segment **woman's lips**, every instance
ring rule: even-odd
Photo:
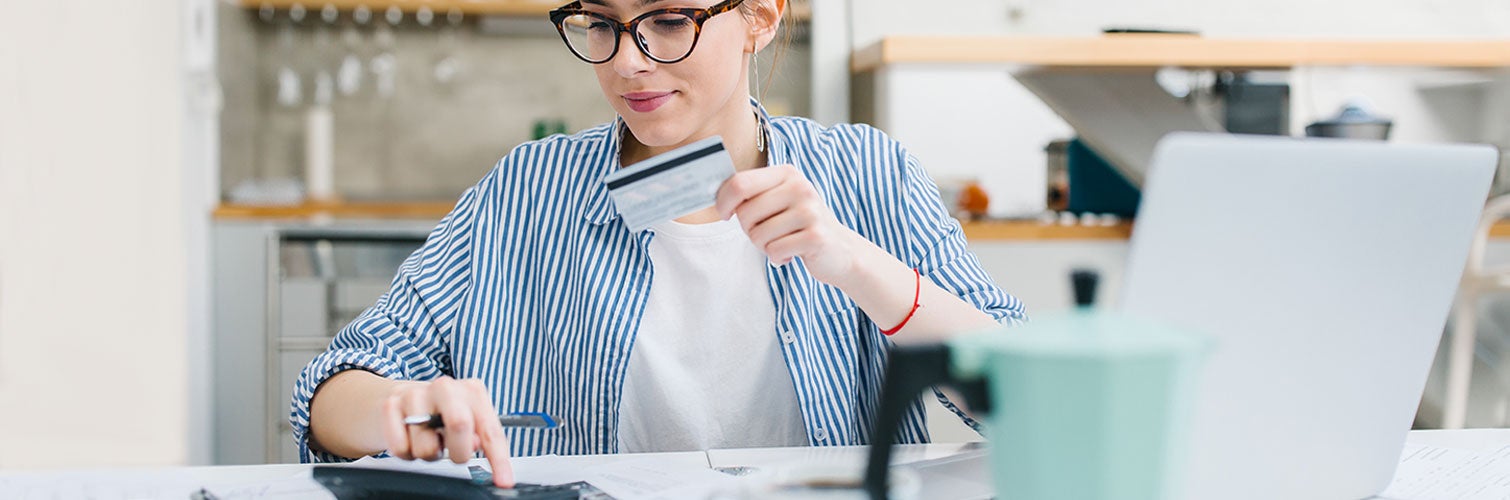
[[[667,102],[676,92],[637,92],[626,94],[622,96],[630,108],[635,112],[646,113],[653,111]]]

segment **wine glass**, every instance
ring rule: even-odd
[[[452,7],[447,13],[445,26],[441,29],[439,44],[439,57],[434,64],[432,70],[432,76],[436,84],[444,90],[450,90],[454,83],[465,69],[458,55],[458,30],[464,20],[464,16],[460,8]]]
[[[377,23],[377,28],[374,35],[378,50],[378,54],[374,56],[370,64],[374,77],[378,96],[382,98],[390,98],[395,92],[397,73],[397,58],[395,52],[396,37],[392,29],[402,23],[403,17],[403,12],[396,4],[387,9],[384,16],[386,23]]]
[[[365,70],[364,58],[360,55],[363,45],[362,35],[360,29],[370,23],[372,15],[370,8],[365,5],[359,5],[352,11],[351,20],[342,31],[341,37],[345,52],[337,72],[337,88],[342,96],[350,97],[356,95],[362,88]]]
[[[304,101],[302,77],[293,64],[297,51],[295,44],[295,28],[305,15],[305,10],[301,4],[295,4],[289,9],[287,22],[283,23],[278,22],[275,9],[268,4],[264,4],[259,10],[259,15],[263,21],[277,26],[277,54],[278,66],[275,70],[275,90],[276,102],[283,107],[297,107]]]

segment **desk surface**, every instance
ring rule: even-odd
[[[202,486],[230,486],[263,483],[272,484],[308,473],[310,465],[287,464],[283,465],[155,468],[92,469],[38,472],[0,472],[0,491],[8,498],[90,497],[95,498],[186,498]],[[556,456],[518,458],[513,462],[519,481],[541,481],[564,468],[581,469],[621,461],[649,458],[683,467],[702,468],[734,467],[738,466],[759,468],[800,463],[822,463],[853,467],[863,464],[867,451],[865,447],[803,447],[634,455]],[[1480,429],[1455,431],[1412,431],[1407,440],[1410,444],[1480,450],[1491,450],[1510,445],[1510,429]],[[901,445],[895,455],[894,464],[913,464],[970,453],[979,453],[978,444]],[[951,486],[924,479],[923,492],[930,498],[939,498],[938,488]],[[273,488],[243,489],[239,491],[281,493]],[[473,464],[485,464],[479,458]]]

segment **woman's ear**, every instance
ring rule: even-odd
[[[745,0],[749,2],[754,2],[758,4],[753,13],[746,16],[749,22],[750,30],[746,50],[752,54],[764,49],[775,37],[787,5],[787,0]]]

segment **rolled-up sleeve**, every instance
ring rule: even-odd
[[[352,369],[362,369],[387,378],[403,380],[427,380],[451,373],[450,347],[461,304],[470,287],[473,222],[482,203],[481,191],[493,174],[465,192],[455,207],[428,236],[424,244],[404,261],[387,292],[359,316],[337,333],[326,351],[315,358],[302,371],[293,389],[290,420],[302,462],[332,462],[348,459],[309,447],[310,402],[321,383],[338,373]]]
[[[916,158],[897,145],[896,152],[903,160],[902,181],[910,255],[916,260],[911,263],[923,277],[989,315],[999,324],[1006,326],[1020,325],[1028,320],[1022,301],[999,287],[981,265],[977,257],[969,251],[961,225],[948,211],[941,200],[937,186],[922,168]],[[977,432],[983,432],[981,425],[956,405],[939,388],[934,388],[934,394],[941,404]]]
[[[912,263],[923,276],[989,315],[1000,324],[1009,326],[1023,323],[1027,318],[1023,304],[1016,298],[1000,288],[982,267],[978,259],[968,248],[961,225],[944,207],[936,185],[920,166],[916,158],[903,151],[904,163],[903,179],[907,208],[906,213],[911,248],[910,253],[917,261]]]

